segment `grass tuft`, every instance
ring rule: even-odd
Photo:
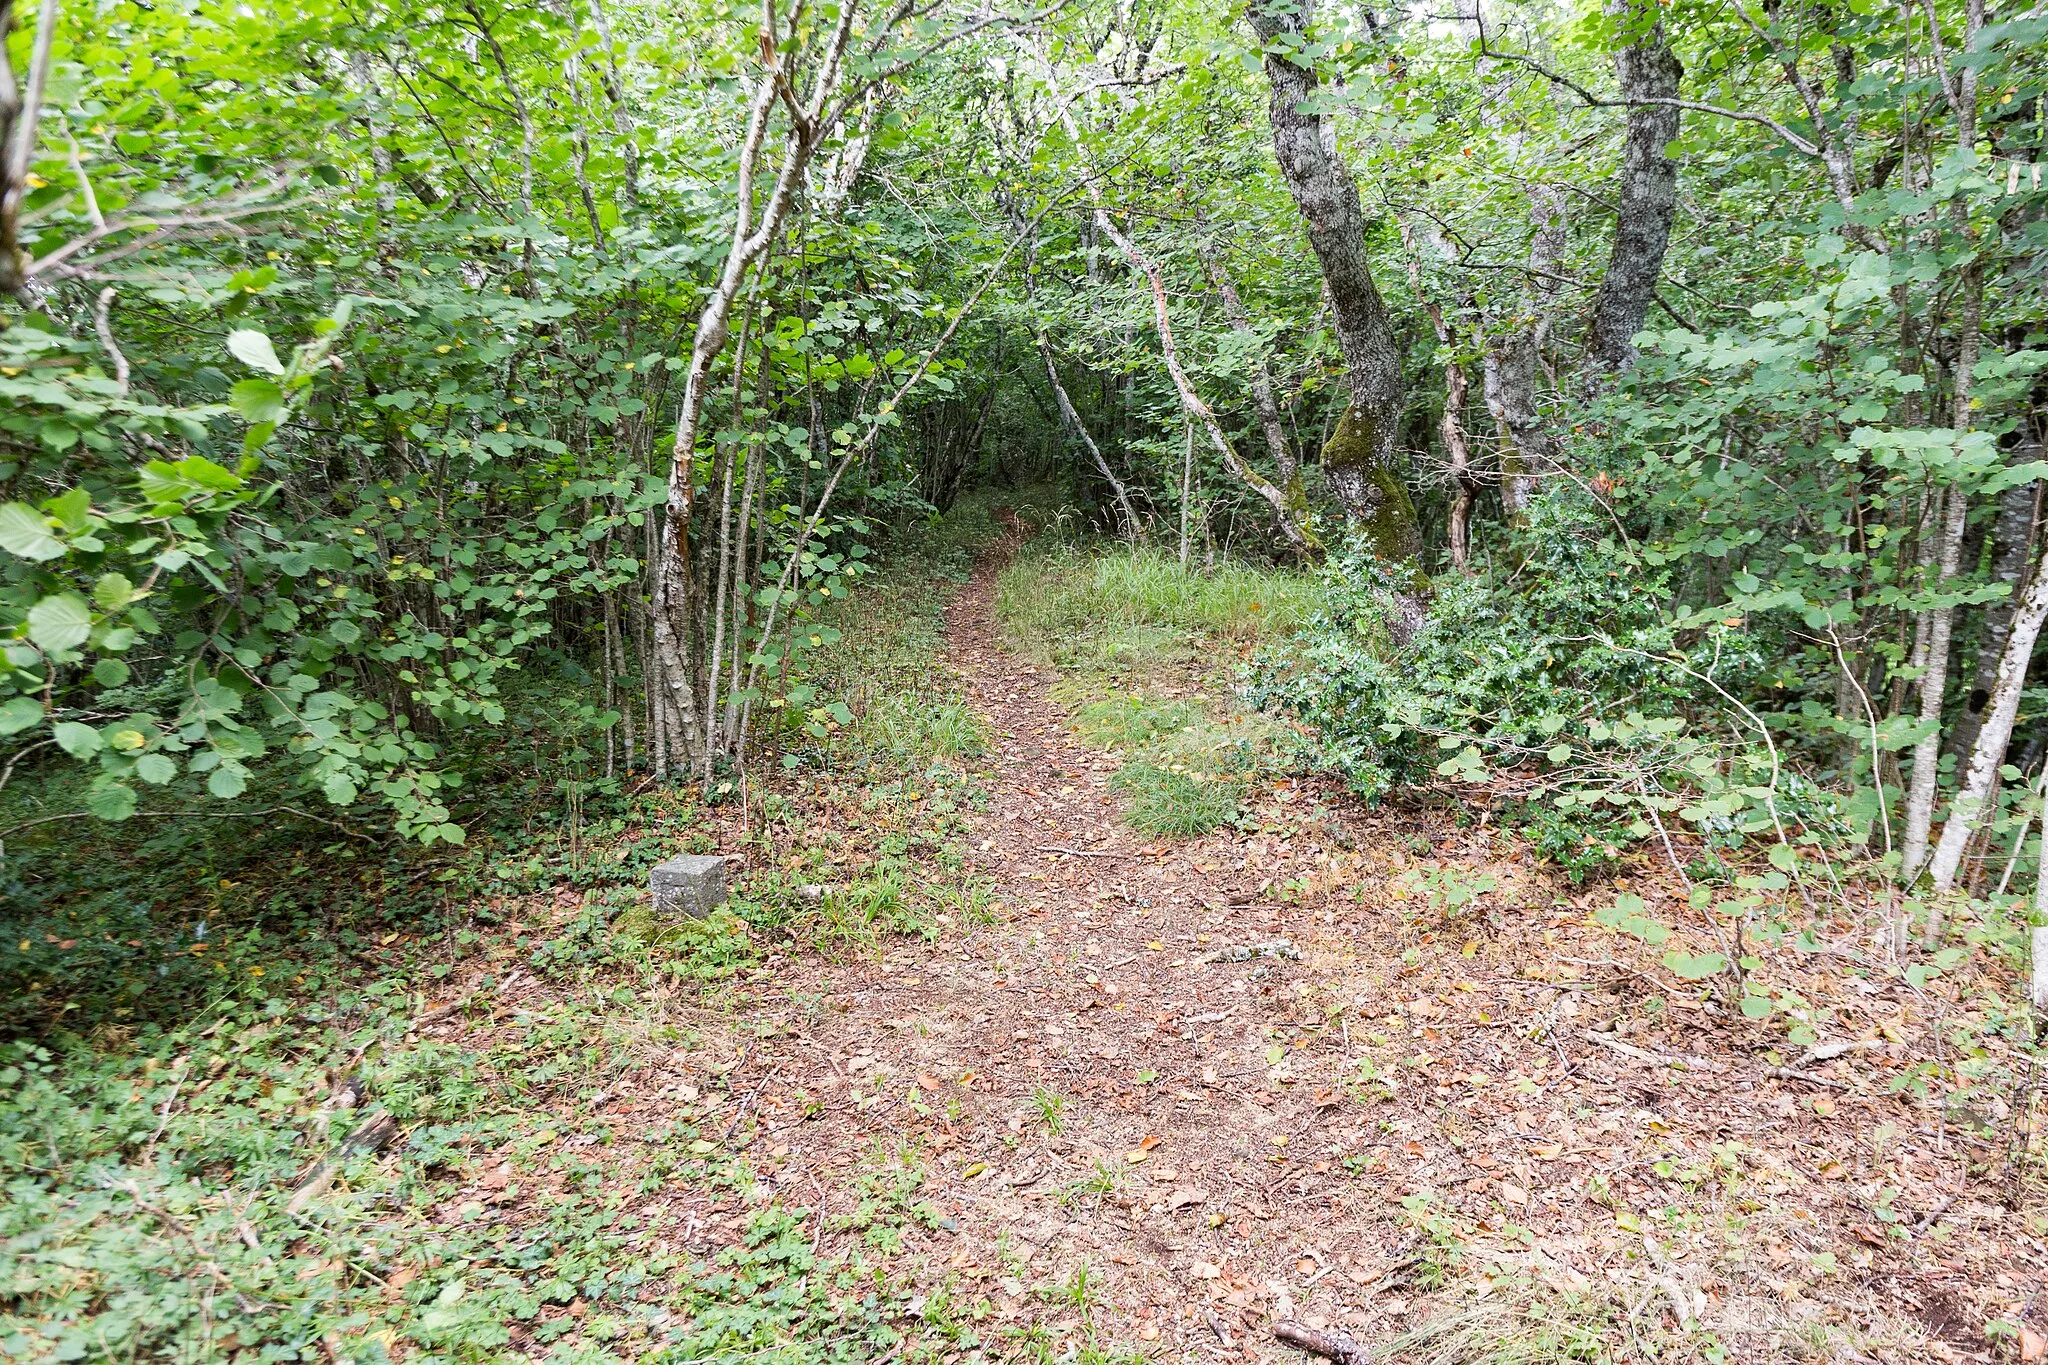
[[[1076,729],[1084,740],[1104,748],[1131,749],[1143,748],[1174,732],[1182,730],[1203,720],[1200,710],[1189,703],[1150,701],[1137,694],[1120,694],[1085,704],[1075,714]]]
[[[1236,818],[1245,792],[1242,781],[1137,760],[1126,765],[1112,781],[1112,786],[1128,795],[1124,818],[1133,828],[1145,833],[1181,837],[1205,834]]]

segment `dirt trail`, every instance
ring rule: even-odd
[[[1108,783],[1117,763],[1076,740],[1047,692],[1055,677],[1002,647],[992,605],[997,561],[985,561],[948,611],[949,663],[994,734],[992,800],[974,835],[976,865],[995,881],[1002,921],[962,937],[890,952],[881,963],[830,967],[822,985],[843,1008],[811,1034],[830,1062],[811,1081],[837,1096],[921,1090],[936,1113],[924,1123],[885,1101],[865,1125],[835,1125],[815,1137],[840,1139],[838,1152],[791,1146],[791,1162],[838,1164],[875,1137],[916,1129],[934,1155],[926,1194],[959,1214],[944,1264],[986,1292],[1006,1317],[1043,1319],[1055,1338],[1079,1330],[1079,1316],[1029,1291],[1071,1285],[1078,1265],[1090,1267],[1096,1331],[1103,1340],[1216,1350],[1247,1335],[1232,1309],[1271,1306],[1283,1287],[1310,1317],[1309,1285],[1339,1270],[1336,1251],[1370,1281],[1401,1246],[1378,1185],[1335,1175],[1326,1127],[1344,1095],[1327,1085],[1275,1084],[1265,1056],[1276,1028],[1300,1037],[1291,1054],[1338,1045],[1337,1031],[1291,992],[1302,964],[1259,948],[1284,938],[1303,946],[1332,925],[1314,906],[1282,906],[1261,892],[1287,880],[1287,854],[1249,846],[1235,831],[1173,842],[1149,841],[1119,824]],[[944,1121],[946,1101],[958,1100],[960,1119]]]
[[[876,956],[775,958],[749,975],[738,1011],[670,996],[659,1037],[593,1105],[632,1125],[687,1120],[756,1175],[753,1191],[647,1183],[638,1209],[663,1238],[700,1257],[738,1240],[760,1198],[817,1208],[815,1243],[828,1258],[862,1235],[852,1214],[898,1171],[915,1170],[937,1222],[866,1237],[866,1252],[972,1323],[988,1359],[1064,1360],[1090,1348],[1185,1360],[1300,1360],[1270,1335],[1275,1318],[1295,1317],[1382,1344],[1455,1300],[1469,1340],[1432,1358],[1481,1362],[1507,1336],[1577,1331],[1613,1347],[1702,1328],[1738,1359],[1985,1359],[1981,1324],[2041,1284],[2038,1233],[1968,1161],[1974,1148],[1892,1080],[1919,1055],[1900,1040],[1928,1025],[1895,986],[1838,975],[1829,1028],[1855,1046],[1786,1076],[1766,1065],[1773,1038],[1656,979],[1657,964],[1588,918],[1617,888],[1574,896],[1479,824],[1362,811],[1334,790],[1286,780],[1252,794],[1246,823],[1198,839],[1151,842],[1118,822],[1113,757],[1079,743],[1049,692],[1056,678],[1001,646],[990,559],[948,607],[949,669],[995,736],[969,841],[976,869],[995,885],[993,924],[949,925],[936,942],[897,939]],[[1403,895],[1403,873],[1436,869],[1492,878],[1495,891],[1452,913]],[[1645,877],[1622,882],[1651,899],[1682,894]]]
[[[1874,1171],[1855,1151],[1864,1124],[1893,1122],[1890,1178],[1911,1182],[1899,1214],[1997,1221],[1986,1190],[1959,1183],[1952,1145],[1906,1102],[1846,1079],[1790,1083],[1728,1046],[1728,1029],[1676,995],[1647,1019],[1631,1003],[1660,993],[1585,910],[1486,834],[1363,812],[1337,792],[1279,783],[1257,833],[1150,842],[1117,821],[1113,758],[1078,742],[1048,691],[1056,677],[1003,648],[993,606],[997,561],[988,560],[948,609],[949,665],[996,737],[974,859],[996,885],[999,923],[853,965],[810,964],[833,1003],[776,1081],[861,1106],[772,1139],[836,1211],[847,1197],[831,1180],[883,1141],[912,1141],[927,1155],[925,1193],[956,1225],[907,1250],[965,1300],[987,1296],[999,1325],[1038,1330],[1058,1359],[1092,1327],[1096,1341],[1178,1358],[1302,1359],[1270,1338],[1274,1318],[1294,1316],[1384,1343],[1430,1309],[1429,1276],[1502,1281],[1505,1297],[1579,1299],[1599,1335],[1678,1328],[1680,1318],[1710,1320],[1737,1354],[1775,1355],[1792,1336],[1956,1357],[1984,1349],[1957,1310],[2003,1255],[1995,1235],[1938,1255],[1888,1236],[1856,1182]],[[1394,900],[1395,868],[1442,862],[1495,877],[1499,910],[1451,923]],[[1897,999],[1858,999],[1876,1057]]]

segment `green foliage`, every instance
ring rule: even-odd
[[[1516,581],[1496,585],[1482,578],[1441,581],[1420,628],[1403,643],[1385,625],[1392,584],[1374,557],[1354,551],[1331,559],[1321,609],[1292,639],[1267,648],[1254,663],[1253,698],[1305,723],[1309,759],[1340,772],[1355,791],[1377,800],[1398,786],[1463,785],[1495,793],[1509,823],[1576,882],[1614,867],[1631,846],[1654,835],[1659,823],[1691,828],[1716,846],[1733,847],[1748,836],[1774,843],[1791,820],[1840,843],[1858,835],[1876,810],[1866,796],[1841,793],[1784,771],[1767,732],[1739,728],[1755,718],[1725,700],[1762,685],[1771,665],[1753,637],[1720,628],[1686,641],[1668,614],[1672,594],[1665,576],[1637,566],[1593,509],[1566,494],[1537,502]],[[1721,739],[1715,730],[1733,724],[1737,740]]]
[[[388,1157],[344,1157],[338,1180],[300,1215],[288,1210],[293,1179],[310,1154],[331,1153],[363,1114],[329,1107],[324,1053],[295,1047],[284,1011],[228,1012],[206,1029],[157,1035],[129,1059],[14,1044],[0,1058],[0,1242],[9,1254],[0,1332],[10,1354],[32,1359],[209,1358],[237,1349],[283,1358],[320,1353],[322,1340],[350,1339],[365,1359],[465,1360],[495,1357],[517,1332],[538,1343],[575,1338],[580,1359],[741,1358],[768,1352],[809,1363],[869,1359],[902,1339],[890,1322],[906,1296],[859,1259],[819,1261],[812,1255],[812,1212],[772,1203],[752,1211],[738,1243],[703,1260],[648,1249],[642,1217],[620,1213],[598,1165],[556,1155],[555,1140],[579,1134],[532,1120],[533,1098],[592,1073],[600,1038],[576,1025],[552,1029],[524,1019],[543,1048],[502,1050],[485,1059],[455,1049],[405,1044],[403,1019],[385,1012],[405,994],[383,980],[317,1019],[339,1054],[364,1056],[367,1093],[411,1133]],[[685,1183],[752,1183],[686,1120],[641,1135],[656,1168]],[[551,1197],[527,1203],[516,1226],[468,1201],[450,1218],[440,1212],[488,1163],[509,1165],[516,1190],[568,1172]],[[903,1217],[893,1201],[869,1223]],[[601,1119],[581,1136],[609,1141]]]
[[[1468,875],[1456,867],[1408,869],[1396,880],[1408,894],[1419,897],[1436,915],[1446,920],[1456,919],[1464,910],[1500,888],[1498,878],[1486,873]]]

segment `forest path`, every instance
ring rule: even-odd
[[[529,1170],[513,1150],[466,1169],[445,1210],[511,1203],[514,1221],[591,1172],[659,1244],[695,1260],[747,1260],[764,1204],[799,1214],[812,1255],[885,1274],[901,1359],[1070,1362],[1301,1360],[1271,1336],[1277,1318],[1338,1327],[1379,1348],[1426,1320],[1437,1337],[1403,1358],[1467,1362],[1643,1355],[1628,1343],[1716,1340],[1737,1359],[1983,1359],[1985,1317],[2018,1290],[2020,1224],[1951,1130],[1891,1077],[1916,1055],[1900,1040],[1933,1024],[1894,986],[1836,975],[1828,1028],[1854,1050],[1775,1068],[1769,1034],[1660,979],[1655,954],[1592,919],[1625,888],[1682,914],[1683,888],[1661,883],[1654,864],[1583,892],[1552,881],[1522,845],[1455,809],[1370,812],[1329,783],[1268,776],[1248,792],[1237,820],[1197,839],[1151,840],[1122,824],[1112,780],[1121,760],[1077,738],[1055,673],[1006,648],[994,609],[1001,556],[991,556],[947,605],[943,686],[985,718],[991,746],[949,795],[990,914],[944,916],[928,937],[895,935],[827,954],[791,943],[712,989],[655,987],[631,1011],[526,981],[482,1017],[441,1018],[425,1034],[478,1049],[516,1045],[551,1015],[603,1023],[605,1066],[576,1085],[547,1087],[547,1126],[573,1133]],[[842,876],[870,868],[891,840],[943,824],[905,809],[941,795],[824,780],[811,787],[796,848],[748,844],[734,803],[722,847],[747,848],[748,875],[773,879],[822,848]],[[1127,679],[1153,699],[1204,703],[1220,669],[1204,662]],[[942,904],[958,884],[958,829],[927,874]],[[583,913],[567,887],[521,912],[545,924]]]
[[[1589,919],[1617,888],[1575,893],[1534,866],[1524,848],[1450,812],[1368,812],[1334,786],[1286,778],[1254,791],[1239,822],[1198,838],[1153,841],[1121,824],[1111,782],[1120,760],[1079,740],[1052,689],[1059,675],[1005,648],[994,608],[1001,553],[985,558],[947,609],[948,668],[991,732],[971,858],[993,885],[994,921],[851,961],[792,963],[834,1007],[814,1016],[776,1083],[834,1096],[832,1122],[783,1127],[784,1176],[843,1214],[859,1196],[845,1181],[890,1144],[946,1223],[903,1244],[920,1285],[989,1314],[976,1328],[997,1358],[1101,1358],[1302,1360],[1270,1335],[1277,1318],[1342,1328],[1377,1347],[1453,1303],[1445,1358],[1488,1359],[1510,1339],[1585,1341],[1713,1322],[1721,1340],[1767,1357],[1793,1337],[1886,1358],[1982,1350],[1961,1307],[1997,1243],[1936,1262],[1909,1245],[1872,1257],[1882,1235],[1844,1174],[1864,1131],[1882,1124],[1914,1210],[1970,1201],[1938,1134],[1901,1098],[1844,1079],[1808,1084],[1773,1079],[1701,1003],[1616,960],[1617,936]],[[1902,1002],[1865,996],[1855,1028],[1880,1041]],[[1150,695],[1202,700],[1201,676],[1146,678]],[[1427,894],[1446,879],[1493,888],[1463,910]]]
[[[1004,648],[994,608],[1001,554],[986,557],[947,610],[948,666],[993,736],[982,779],[990,798],[971,835],[975,868],[992,880],[998,921],[934,943],[893,947],[877,961],[829,964],[819,985],[844,1010],[811,1026],[831,1069],[812,1079],[829,1092],[921,1096],[926,1116],[884,1099],[866,1125],[831,1125],[841,1151],[791,1153],[791,1160],[839,1167],[875,1138],[915,1128],[929,1154],[923,1195],[958,1215],[944,1266],[990,1299],[998,1317],[1065,1350],[1094,1342],[1196,1355],[1299,1359],[1269,1339],[1269,1315],[1360,1323],[1339,1299],[1363,1305],[1384,1291],[1395,1313],[1411,1242],[1380,1181],[1346,1178],[1332,1126],[1357,1117],[1338,1081],[1347,1035],[1306,980],[1337,919],[1320,894],[1283,903],[1271,892],[1294,878],[1313,880],[1328,853],[1283,831],[1249,836],[1229,827],[1199,839],[1151,840],[1121,825],[1110,783],[1119,761],[1078,741],[1050,690],[1058,675]],[[1274,795],[1279,806],[1310,804],[1287,782]]]

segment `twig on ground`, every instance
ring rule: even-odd
[[[1798,1069],[1793,1067],[1775,1066],[1764,1069],[1767,1076],[1845,1091],[1851,1089],[1847,1084],[1815,1073]]]
[[[1242,962],[1258,958],[1272,958],[1300,961],[1300,952],[1292,940],[1282,938],[1221,949],[1206,956],[1203,961],[1209,963]]]
[[[294,1192],[286,1207],[287,1214],[295,1217],[330,1186],[340,1169],[340,1161],[353,1154],[379,1152],[398,1134],[398,1122],[391,1113],[380,1111],[361,1122],[343,1141],[336,1159],[319,1162],[294,1183]]]
[[[1372,1358],[1368,1349],[1347,1334],[1340,1331],[1314,1329],[1292,1320],[1277,1322],[1273,1330],[1277,1339],[1302,1351],[1321,1356],[1340,1365],[1368,1365]]]
[[[1689,1069],[1716,1072],[1727,1070],[1726,1066],[1705,1058],[1655,1052],[1632,1046],[1610,1036],[1591,1030],[1584,1030],[1581,1035],[1588,1041],[1596,1043],[1634,1059],[1655,1065],[1683,1067]]]

